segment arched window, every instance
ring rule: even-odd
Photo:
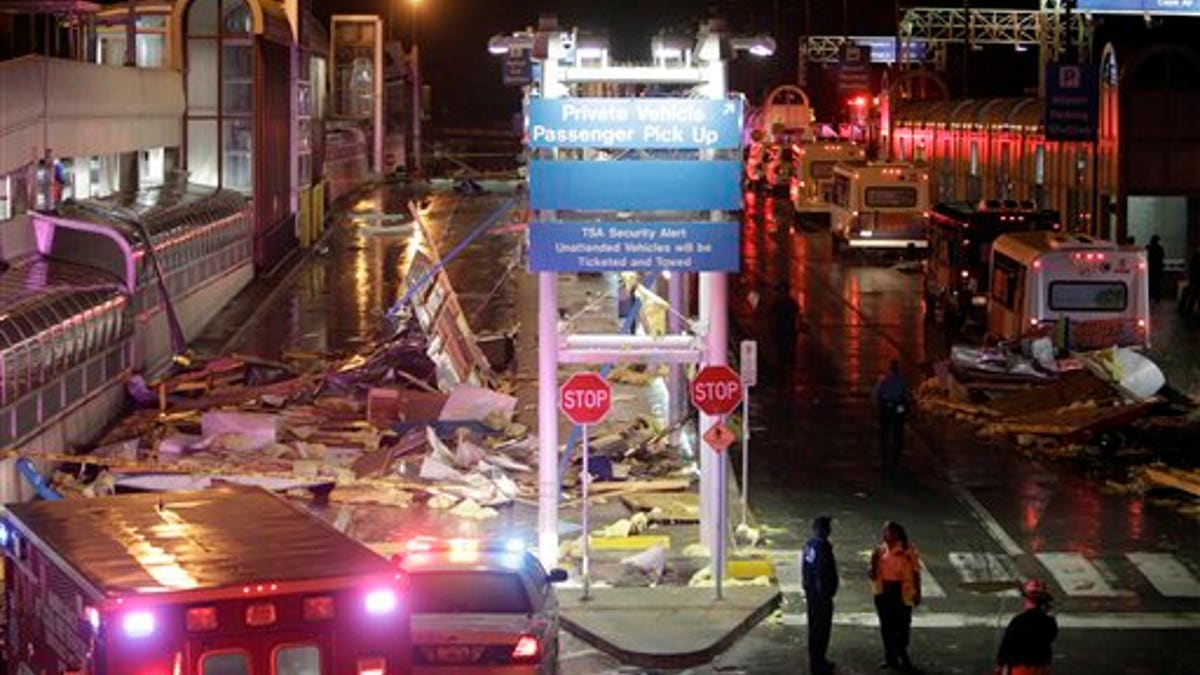
[[[196,0],[188,6],[186,18],[187,162],[191,182],[224,187],[250,193],[252,189],[252,170],[254,95],[254,60],[252,42],[253,17],[246,0]]]

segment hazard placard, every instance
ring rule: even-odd
[[[702,436],[703,440],[718,453],[724,452],[727,448],[737,440],[735,433],[726,425],[722,422],[717,421]]]

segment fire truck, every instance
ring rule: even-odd
[[[281,498],[260,489],[220,488],[194,492],[150,493],[6,505],[0,516],[0,537],[5,553],[6,628],[5,653],[9,673],[44,675],[230,675],[260,673],[276,675],[392,675],[410,672],[410,625],[403,595],[403,576],[387,560]]]
[[[809,141],[797,145],[794,150],[798,158],[798,177],[791,195],[798,216],[801,221],[812,226],[828,228],[830,224],[830,211],[833,200],[834,168],[840,162],[854,163],[866,160],[864,147],[849,141],[830,141]]]
[[[927,245],[927,224],[930,206],[928,173],[908,163],[886,162],[839,163],[833,170],[833,200],[831,213],[833,245],[835,253],[843,248],[903,251],[909,249],[925,249]]]
[[[988,325],[991,332],[1004,339],[1014,339],[1033,333],[1051,333],[1060,351],[1106,348],[1113,346],[1150,346],[1150,338],[1147,260],[1144,249],[1124,247],[1085,235],[1036,231],[1005,234],[997,238],[991,252],[991,271]]]

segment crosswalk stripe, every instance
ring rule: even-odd
[[[924,560],[920,560],[921,586],[922,598],[946,598],[946,592],[929,570]]]
[[[803,594],[799,556],[799,552],[780,551],[778,555],[773,555],[776,578],[781,592]]]
[[[1019,575],[1010,558],[993,553],[979,552],[950,552],[948,558],[959,574],[961,587],[978,592],[991,592],[1006,596],[1014,596],[1019,595],[1015,589],[1020,583]]]
[[[1058,584],[1068,596],[1079,597],[1119,597],[1129,593],[1112,588],[1093,564],[1080,553],[1039,553],[1035,555],[1040,563],[1051,573]]]
[[[1182,563],[1172,555],[1167,553],[1132,552],[1125,555],[1150,582],[1160,594],[1167,597],[1196,598],[1200,597],[1200,583]]]

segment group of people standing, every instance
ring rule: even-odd
[[[883,645],[884,657],[881,668],[912,672],[914,668],[908,651],[914,608],[922,604],[920,556],[903,526],[891,520],[883,525],[880,541],[872,552],[867,574],[871,587]],[[832,519],[827,516],[818,516],[812,523],[812,535],[802,551],[802,583],[806,600],[810,673],[817,675],[828,675],[834,672],[834,665],[827,657],[834,613],[834,598],[839,588],[839,578],[832,545],[829,540],[832,530]],[[1057,623],[1049,613],[1050,596],[1042,582],[1032,578],[1021,587],[1026,609],[1011,621],[1006,630],[995,663],[995,675],[1050,675],[1051,645],[1057,634]]]

